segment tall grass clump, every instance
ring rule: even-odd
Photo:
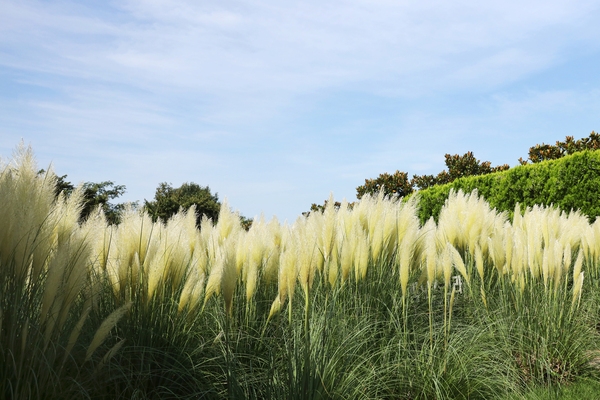
[[[496,269],[510,276],[510,285],[507,281],[498,292],[500,315],[512,322],[506,327],[506,341],[511,347],[511,351],[525,383],[547,385],[569,383],[576,377],[596,372],[590,367],[591,355],[597,348],[598,336],[586,305],[582,306],[582,291],[586,269],[592,272],[598,267],[597,260],[584,266],[584,260],[590,256],[583,243],[590,228],[586,217],[576,212],[566,213],[553,208],[536,206],[525,210],[522,215],[518,207],[515,211],[515,216],[511,229],[506,231],[509,236],[504,239],[505,246],[512,246],[512,251],[506,252],[517,256],[503,260],[503,266],[496,261]],[[589,297],[586,293],[583,298],[586,304]]]
[[[90,326],[88,320],[97,298],[90,280],[88,260],[92,253],[88,230],[79,226],[78,221],[81,208],[82,191],[77,189],[68,199],[62,195],[55,197],[56,177],[51,171],[39,174],[31,149],[21,144],[17,149],[11,162],[0,164],[0,307],[0,356],[3,361],[0,367],[0,397],[17,399],[68,397],[86,396],[88,389],[85,384],[92,382],[97,365],[96,350],[116,323],[119,315],[109,316],[101,326]],[[95,328],[99,328],[92,341]]]
[[[118,337],[126,339],[126,343],[105,369],[105,384],[100,393],[107,397],[129,397],[160,398],[198,393],[200,377],[194,376],[194,362],[190,355],[198,349],[199,333],[198,325],[200,321],[194,314],[200,307],[199,303],[209,266],[209,256],[196,227],[196,217],[194,208],[177,214],[166,223],[154,222],[147,213],[131,208],[127,208],[119,225],[108,225],[102,222],[97,225],[98,239],[96,243],[97,256],[93,260],[93,271],[103,294],[98,307],[108,310],[121,307],[125,304],[131,304],[130,311],[123,319],[115,332]]]

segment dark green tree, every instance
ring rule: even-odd
[[[55,191],[55,195],[57,196],[62,192],[64,192],[66,196],[70,195],[73,191],[75,187],[72,183],[66,180],[67,175],[62,175],[64,176],[57,176],[57,181]],[[41,174],[45,172],[43,169],[38,172]]]
[[[376,179],[366,179],[365,184],[357,187],[357,198],[359,199],[366,194],[377,194],[382,189],[387,196],[407,196],[415,190],[422,190],[437,185],[447,184],[463,177],[487,174],[507,170],[511,167],[506,164],[493,167],[489,161],[482,162],[475,158],[474,154],[470,151],[462,155],[456,155],[445,154],[445,162],[447,169],[435,175],[415,175],[409,180],[406,172],[397,171],[393,174],[386,173],[380,174]],[[529,150],[529,156],[527,160],[519,159],[520,164],[537,163],[547,160],[554,160],[584,150],[600,150],[600,134],[592,131],[589,137],[576,140],[571,136],[567,136],[564,141],[557,141],[555,145],[542,144],[533,146]],[[324,206],[313,204],[310,211],[322,211]]]
[[[413,184],[408,178],[408,174],[405,172],[397,171],[393,174],[384,173],[373,179],[366,179],[364,185],[357,187],[357,198],[360,199],[367,193],[374,195],[378,194],[382,188],[386,196],[394,196],[405,197],[413,192]]]
[[[125,185],[117,185],[111,181],[104,181],[99,183],[87,182],[83,184],[84,194],[84,205],[82,211],[81,220],[85,220],[97,207],[101,207],[109,224],[119,224],[122,212],[125,207],[125,203],[113,203],[110,201],[121,196],[125,193],[126,189]]]
[[[89,216],[97,207],[101,207],[109,224],[118,224],[120,221],[121,213],[125,207],[125,203],[118,203],[116,204],[111,201],[121,196],[125,193],[126,189],[125,185],[116,185],[111,180],[98,183],[90,182],[85,182],[83,185],[84,196],[83,205],[80,217],[81,222],[85,221]],[[66,179],[68,175],[56,176],[56,182],[55,195],[58,197],[60,193],[64,193],[66,197],[70,196],[75,189],[74,185]],[[37,174],[42,174],[46,172],[43,168]]]
[[[376,179],[366,179],[365,184],[357,187],[357,198],[359,199],[366,194],[376,194],[383,189],[385,196],[395,196],[404,197],[411,194],[415,190],[421,190],[436,185],[449,183],[461,177],[477,175],[482,175],[509,169],[509,165],[506,164],[494,167],[491,166],[491,162],[487,161],[482,162],[474,157],[473,152],[468,152],[463,155],[455,155],[445,154],[445,161],[447,169],[435,175],[414,175],[410,181],[406,172],[397,171],[393,174],[386,173],[380,174]]]
[[[242,215],[240,215],[240,222],[243,229],[247,231],[250,229],[253,223],[253,219],[252,218],[248,218]]]
[[[198,227],[204,214],[214,222],[217,221],[221,205],[216,194],[212,194],[208,186],[203,187],[195,183],[186,183],[175,189],[171,184],[164,182],[159,184],[154,197],[152,201],[145,200],[145,208],[152,217],[154,221],[159,220],[165,222],[181,209],[185,210],[189,209],[192,205],[196,205],[197,223]]]
[[[527,160],[519,159],[520,164],[524,165],[530,163],[538,163],[544,161],[557,159],[584,150],[596,150],[600,149],[600,134],[592,131],[588,137],[577,140],[575,140],[573,136],[566,136],[565,141],[556,141],[556,145],[551,145],[542,143],[534,146],[529,149],[529,156]]]
[[[314,203],[311,206],[310,211],[304,212],[302,214],[303,216],[307,217],[313,212],[318,212],[323,213],[325,210],[329,202],[329,200],[325,200],[323,204],[324,205],[321,205]],[[334,205],[335,210],[339,210],[341,208],[342,204],[341,202],[335,200]],[[346,205],[351,211],[353,208],[355,203],[353,202],[351,203],[347,203]]]
[[[474,153],[470,151],[461,156],[457,154],[453,155],[445,154],[445,163],[448,169],[441,172],[436,176],[430,175],[414,175],[411,182],[413,187],[420,189],[424,189],[436,185],[449,183],[459,178],[468,176],[483,175],[509,169],[511,167],[506,164],[494,167],[491,166],[491,162],[487,161],[482,162],[474,157]]]

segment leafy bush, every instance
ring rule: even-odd
[[[487,200],[491,206],[511,214],[517,204],[521,205],[522,209],[536,205],[553,205],[564,211],[579,210],[593,221],[600,213],[600,157],[600,151],[582,151],[561,158],[528,165],[517,166],[509,170],[487,175],[461,178],[449,184],[432,187],[418,192],[420,209],[419,214],[421,221],[425,221],[432,216],[436,219],[451,190],[462,190],[468,193],[475,190]]]

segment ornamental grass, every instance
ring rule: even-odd
[[[38,173],[30,150],[19,146],[12,163],[2,164],[0,179],[0,352],[6,361],[0,369],[0,389],[7,398],[241,398],[488,399],[500,395],[518,394],[529,387],[561,385],[599,374],[591,361],[598,350],[600,221],[591,224],[583,214],[538,206],[514,210],[513,215],[493,209],[478,193],[451,192],[437,219],[418,223],[419,196],[403,199],[366,195],[351,208],[345,200],[338,208],[332,196],[323,212],[315,212],[287,224],[257,216],[249,230],[242,229],[239,216],[223,203],[217,223],[204,217],[198,228],[195,208],[183,210],[167,221],[155,221],[142,209],[126,208],[119,225],[108,225],[100,209],[80,224],[81,193],[55,196],[56,177],[52,172]]]

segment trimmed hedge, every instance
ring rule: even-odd
[[[469,193],[476,189],[492,206],[500,211],[508,211],[511,216],[517,203],[523,208],[535,205],[553,205],[564,211],[579,210],[593,221],[600,215],[600,150],[579,152],[559,159],[515,167],[508,170],[490,174],[460,178],[448,184],[435,186],[416,193],[420,198],[419,217],[423,223],[432,216],[437,220],[440,211],[452,189]]]

